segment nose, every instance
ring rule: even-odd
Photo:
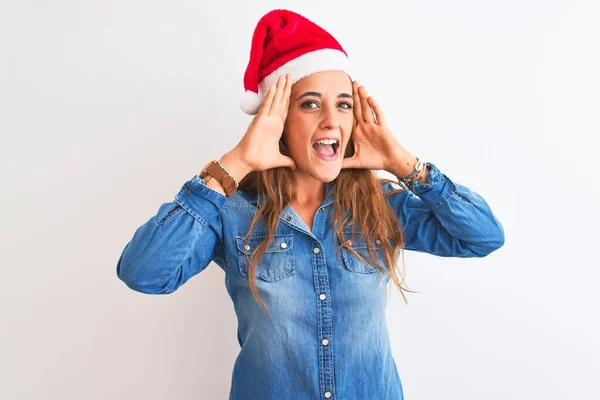
[[[340,125],[340,118],[338,110],[334,107],[324,107],[322,113],[322,118],[319,125],[320,129],[329,130],[337,129]]]

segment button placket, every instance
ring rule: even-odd
[[[319,254],[324,250],[316,241],[313,245],[313,252],[316,256],[312,259],[317,265],[316,271],[318,271],[319,277],[318,281],[320,286],[316,287],[321,302],[318,305],[318,314],[319,322],[317,339],[319,343],[319,360],[320,358],[319,371],[321,386],[325,398],[332,398],[335,385],[333,355],[333,350],[329,338],[332,334],[332,329],[331,324],[333,320],[331,316],[332,312],[330,302],[325,301],[328,297],[325,292],[327,291],[329,283],[325,255]]]

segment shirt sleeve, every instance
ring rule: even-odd
[[[484,257],[504,245],[504,229],[483,197],[466,187],[454,182],[439,170],[435,164],[429,162],[428,183],[414,186],[413,191],[407,190],[387,196],[387,201],[395,211],[405,232],[405,249],[423,252],[444,257]],[[384,192],[397,189],[390,183],[386,183]]]
[[[220,267],[225,268],[222,232],[222,222],[220,214],[226,199],[224,195],[207,187],[204,180],[196,175],[182,185],[173,201],[162,203],[156,214],[137,229],[123,250],[116,267],[116,274],[128,287],[136,291],[149,294],[167,294],[173,292],[193,276],[204,270],[211,261],[215,261]]]

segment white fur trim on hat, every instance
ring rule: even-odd
[[[333,70],[341,70],[351,76],[350,63],[348,58],[343,52],[333,49],[320,49],[300,55],[294,59],[287,62],[264,78],[259,84],[258,96],[263,99],[271,84],[276,83],[278,78],[287,73],[291,73],[293,83],[313,73],[322,71]]]

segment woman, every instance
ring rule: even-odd
[[[124,249],[117,266],[117,274],[132,290],[153,294],[173,292],[213,261],[226,272],[226,284],[238,318],[238,338],[241,349],[234,366],[229,399],[403,399],[402,386],[391,351],[385,317],[387,286],[391,278],[404,297],[403,274],[398,278],[395,263],[402,248],[447,257],[484,257],[504,244],[503,228],[481,196],[450,179],[431,162],[424,163],[400,145],[387,126],[383,112],[363,86],[352,80],[346,53],[332,36],[304,17],[290,11],[276,9],[261,18],[254,33],[251,57],[244,79],[246,91],[241,106],[246,113],[256,115],[239,144],[185,183],[173,201],[162,204],[156,215],[139,228]],[[373,170],[385,170],[398,177],[400,182],[378,178]]]

